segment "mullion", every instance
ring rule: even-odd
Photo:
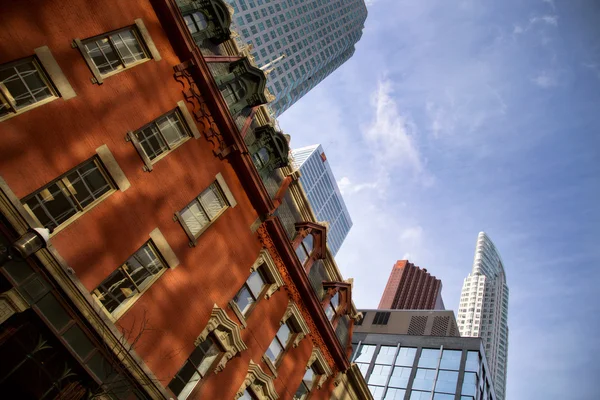
[[[209,222],[209,223],[213,221],[210,216],[206,210],[206,206],[203,203],[201,198],[202,192],[201,195],[197,197],[197,200],[203,213],[204,213],[207,218]],[[210,187],[209,188],[210,190]]]
[[[80,203],[76,197],[71,191],[67,185],[63,182],[63,179],[68,179],[66,175],[65,176],[61,177],[59,181],[57,181],[57,187],[58,185],[60,189],[64,195],[65,193],[67,198],[71,198],[71,201],[75,201],[73,205],[77,211],[78,212],[82,212],[84,208]],[[72,187],[72,184],[69,180],[69,182]]]
[[[101,38],[98,40],[93,40],[101,54],[104,58],[108,66],[113,72],[117,69],[113,67],[113,63],[109,60],[101,46],[102,40],[105,38]],[[108,43],[111,48],[112,48],[109,37]],[[100,68],[100,65],[96,67]]]
[[[134,280],[128,272],[124,267],[125,264],[119,267],[126,277],[131,283],[134,286],[138,293],[141,293],[141,291],[137,285]]]
[[[19,79],[25,87],[27,91],[33,99],[37,102],[37,99],[36,99],[34,94],[31,91],[28,85],[21,75],[20,71],[18,71],[17,66],[13,67],[12,67],[16,73]],[[35,70],[35,65],[33,65],[33,66]]]
[[[126,67],[126,64],[122,54],[121,53],[118,49],[113,39],[113,36],[118,36],[126,49],[132,54],[130,49],[128,47],[120,33],[122,32],[120,31],[112,34],[108,36],[110,42],[111,42],[116,53],[124,67]]]
[[[160,136],[163,140],[169,151],[172,150],[172,149],[168,141],[164,135],[158,124],[157,119],[156,121],[152,123],[154,124]],[[168,122],[169,121],[168,116],[166,118]]]
[[[124,68],[126,67],[125,63],[117,47],[112,38],[112,35],[107,35],[108,42],[113,50],[117,56],[121,64]],[[114,68],[112,69],[117,70],[118,69]],[[112,68],[112,64],[111,67]]]

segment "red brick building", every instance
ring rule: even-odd
[[[393,267],[380,302],[378,309],[432,310],[434,309],[443,310],[444,308],[441,293],[442,285],[441,281],[428,273],[426,269],[422,269],[406,260],[399,260]]]
[[[8,398],[127,398],[288,399],[371,398],[359,370],[348,362],[353,325],[358,315],[351,298],[352,282],[343,280],[327,248],[327,228],[317,223],[288,160],[288,138],[278,132],[263,105],[270,101],[265,74],[254,66],[245,49],[230,38],[231,10],[220,0],[87,1],[83,0],[41,1],[0,3],[0,138],[0,240],[0,392]],[[32,230],[43,227],[53,230],[45,247],[19,255],[13,248],[19,237],[42,243]]]

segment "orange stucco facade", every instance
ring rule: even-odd
[[[177,33],[167,34],[166,22],[157,15],[175,2],[123,1],[118,0],[95,2],[82,0],[40,1],[9,1],[0,3],[0,65],[33,55],[36,48],[47,45],[77,96],[68,100],[59,98],[0,122],[0,175],[17,198],[22,199],[96,154],[96,149],[106,144],[131,185],[126,191],[117,190],[55,232],[49,241],[71,270],[71,277],[90,293],[149,239],[149,233],[158,227],[180,262],[176,268],[168,268],[114,324],[122,332],[135,331],[144,320],[148,327],[133,349],[168,394],[167,385],[194,349],[194,342],[209,320],[214,305],[224,309],[231,320],[240,323],[228,304],[249,276],[249,269],[265,246],[265,236],[272,235],[273,229],[252,230],[251,226],[264,214],[264,206],[248,188],[252,184],[238,166],[250,164],[247,152],[237,152],[228,157],[216,157],[214,144],[203,135],[198,139],[191,137],[156,163],[151,173],[144,171],[142,159],[132,144],[125,140],[126,135],[173,109],[185,98],[183,85],[174,78],[174,66],[189,60],[181,58],[172,42]],[[232,399],[242,385],[251,359],[270,375],[279,398],[292,399],[301,381],[314,346],[319,345],[333,373],[321,388],[312,391],[311,400],[330,398],[336,375],[350,365],[334,358],[330,339],[321,337],[321,314],[311,315],[313,305],[299,305],[303,316],[312,330],[295,348],[289,348],[279,363],[276,376],[268,369],[262,358],[274,337],[290,300],[300,300],[294,274],[285,272],[291,267],[285,263],[294,249],[281,257],[277,238],[267,238],[276,243],[268,248],[283,276],[286,284],[269,298],[259,300],[241,331],[241,337],[247,348],[229,361],[224,369],[203,379],[189,398]],[[161,57],[160,61],[151,59],[106,78],[101,86],[92,82],[92,74],[78,49],[70,46],[74,38],[83,39],[130,25],[141,17]],[[180,224],[172,218],[213,182],[220,172],[238,205],[228,208],[202,233],[194,247]],[[238,134],[220,122],[232,117],[223,114],[224,101],[201,89],[207,103],[201,104],[214,118],[217,128],[227,132],[226,138]],[[205,133],[207,127],[197,120],[199,132]],[[198,82],[200,89],[214,83]],[[192,102],[186,102],[190,112],[194,113]],[[344,354],[347,346],[337,344]]]

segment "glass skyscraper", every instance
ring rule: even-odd
[[[367,11],[364,0],[226,0],[234,7],[233,24],[243,40],[253,46],[252,54],[258,66],[270,71],[268,79],[268,88],[277,97],[270,105],[276,116],[280,115],[294,103],[353,55],[355,43],[360,39],[367,15]],[[266,65],[284,55],[284,59],[271,65]]]
[[[459,329],[462,336],[473,336],[482,338],[493,378],[497,400],[505,400],[508,344],[508,301],[509,293],[503,263],[495,246],[491,240],[484,232],[479,232],[472,271],[464,281],[459,307],[458,318]]]
[[[352,226],[352,221],[321,145],[314,145],[292,150],[293,162],[295,167],[301,171],[300,181],[307,195],[310,204],[318,221],[326,221],[330,224],[327,232],[329,251],[335,256]]]

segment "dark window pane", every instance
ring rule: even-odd
[[[125,65],[131,64],[141,60],[147,58],[140,43],[138,41],[132,30],[123,30],[109,36],[113,42]]]
[[[83,331],[76,325],[75,325],[70,328],[64,333],[63,337],[67,342],[73,349],[82,359],[86,358],[95,347],[87,337]]]
[[[67,325],[71,318],[60,304],[52,294],[50,292],[35,304],[40,310],[43,315],[47,318],[55,329],[59,331]]]
[[[100,38],[102,39],[93,40],[89,42],[85,43],[85,49],[95,65],[101,74],[106,74],[119,69],[123,68],[123,66],[108,39],[109,38]]]

